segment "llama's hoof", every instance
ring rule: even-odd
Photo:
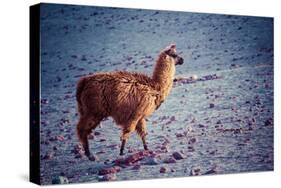
[[[144,145],[144,150],[148,150],[148,146],[146,145]]]
[[[120,151],[120,156],[123,156],[124,154],[124,152],[122,151]]]

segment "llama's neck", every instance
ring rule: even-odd
[[[170,92],[171,88],[172,88],[175,71],[175,67],[174,63],[170,62],[166,62],[165,58],[160,56],[155,66],[152,79],[154,80],[158,87],[157,87],[162,94],[163,100],[167,97]]]

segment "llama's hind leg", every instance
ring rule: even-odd
[[[92,129],[95,129],[97,126],[99,122],[97,121],[93,121],[91,118],[87,117],[81,117],[77,125],[77,131],[79,139],[83,146],[85,153],[85,154],[89,159],[90,160],[94,161],[95,159],[95,158],[91,153],[89,147],[88,135],[91,133]]]
[[[146,129],[146,122],[144,118],[143,118],[139,120],[137,126],[136,125],[136,130],[138,134],[142,140],[144,149],[147,150],[148,150],[148,147],[146,141],[147,130]]]
[[[128,125],[124,127],[123,130],[121,138],[121,142],[120,155],[123,155],[124,153],[124,149],[128,139],[131,133],[135,131],[137,123],[137,121],[132,121],[131,123],[127,124]]]

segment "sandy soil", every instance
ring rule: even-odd
[[[54,5],[43,5],[41,15],[41,128],[41,180],[43,184],[51,184],[53,179],[58,176],[64,176],[71,182],[125,180],[230,173],[273,170],[273,20],[269,18],[155,11]],[[150,75],[159,51],[172,42],[176,42],[178,50],[185,59],[185,63],[177,68],[176,77],[188,78],[193,75],[197,75],[199,79],[193,82],[184,79],[176,82],[169,97],[162,105],[148,120],[148,144],[151,152],[144,152],[141,142],[135,134],[131,136],[127,146],[125,156],[119,157],[120,137],[120,130],[110,118],[104,121],[91,136],[90,145],[91,150],[97,157],[99,161],[91,162],[83,155],[76,136],[75,127],[78,120],[75,95],[76,83],[80,76],[102,71],[122,70],[143,72]]]

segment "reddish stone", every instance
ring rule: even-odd
[[[114,161],[116,163],[114,164],[121,165],[125,165],[129,166],[143,159],[148,156],[152,156],[156,155],[155,153],[151,151],[145,151],[147,150],[143,151],[142,151],[131,155],[126,158],[124,158],[118,159]]]
[[[114,166],[116,167],[107,168],[99,170],[98,175],[101,175],[112,174],[116,173],[120,171],[120,167]]]
[[[167,172],[167,168],[165,167],[161,167],[160,169],[160,173],[166,173]]]

